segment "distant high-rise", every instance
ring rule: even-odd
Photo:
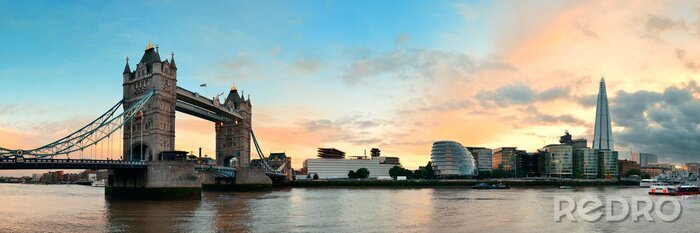
[[[611,127],[610,116],[607,97],[605,81],[604,78],[601,78],[597,102],[594,135],[593,145],[593,149],[602,150],[614,150]]]

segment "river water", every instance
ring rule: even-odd
[[[554,222],[554,198],[560,196],[570,196],[577,200],[586,196],[600,197],[603,201],[608,196],[619,196],[628,199],[634,196],[646,196],[647,189],[623,187],[578,188],[569,190],[553,188],[515,188],[508,190],[475,190],[464,188],[384,189],[340,188],[294,188],[263,192],[229,193],[205,192],[200,201],[105,201],[104,189],[77,185],[36,185],[0,184],[0,231],[5,232],[245,232],[700,232],[700,199],[693,197],[677,198],[681,203],[683,212],[677,221],[669,223],[658,220],[652,223],[644,221],[635,222],[631,219],[613,223],[601,221],[591,223],[583,221],[571,222],[565,219],[561,222]]]

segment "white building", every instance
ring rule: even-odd
[[[389,177],[389,169],[390,169],[398,164],[384,164],[378,159],[374,159],[355,158],[351,159],[329,158],[318,158],[316,159],[308,159],[304,161],[304,166],[307,170],[307,174],[311,175],[316,174],[318,175],[319,179],[329,179],[348,178],[349,171],[355,171],[361,168],[365,168],[369,170],[370,174],[369,175],[370,178],[385,177]]]

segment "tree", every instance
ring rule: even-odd
[[[348,178],[353,179],[357,178],[357,173],[356,175],[355,171],[351,170],[348,172]]]
[[[425,178],[424,177],[425,175],[423,171],[424,170],[418,169],[414,171],[413,174],[412,178],[417,179]]]
[[[581,179],[583,176],[580,168],[575,168],[572,175],[574,179]]]
[[[480,179],[491,178],[492,176],[491,172],[489,171],[478,171],[478,173],[477,178]]]
[[[314,180],[318,180],[319,178],[320,177],[316,174],[314,174],[313,178]]]
[[[508,172],[504,171],[504,170],[499,168],[499,169],[494,170],[492,173],[492,177],[495,178],[504,178],[508,176]]]
[[[426,166],[425,169],[425,177],[428,179],[432,179],[436,176],[435,175],[432,165],[431,161],[429,161]]]
[[[370,174],[369,170],[366,168],[362,168],[358,169],[355,173],[357,176],[357,178],[368,178]]]
[[[629,177],[635,175],[639,176],[640,178],[642,175],[642,174],[640,170],[641,169],[631,169],[627,171],[626,170],[625,177]]]
[[[401,176],[405,175],[405,169],[398,165],[396,165],[390,169],[389,170],[389,175],[394,179],[398,178],[397,177],[397,176]]]

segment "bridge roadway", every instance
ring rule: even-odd
[[[202,96],[197,93],[190,91],[178,86],[176,89],[176,95],[177,99],[176,106],[176,110],[182,112],[205,119],[216,122],[221,122],[227,119],[241,119],[243,118],[241,114],[220,104],[213,100]]]
[[[101,160],[83,159],[57,159],[35,158],[19,158],[4,158],[0,159],[0,170],[40,169],[93,169],[97,170],[102,169],[146,169],[148,163],[144,161]],[[231,178],[235,177],[236,172],[235,168],[215,166],[216,165],[208,165],[199,164],[195,165],[195,170],[208,173],[216,177],[227,177]],[[273,179],[285,178],[285,174],[266,172],[267,176]]]
[[[53,159],[31,158],[4,158],[0,160],[0,170],[32,169],[146,169],[146,162],[136,161],[108,160],[75,159]]]

